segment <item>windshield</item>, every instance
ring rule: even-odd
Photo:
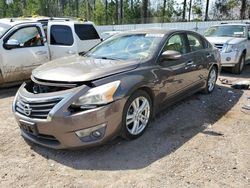
[[[246,36],[245,33],[245,26],[235,25],[232,25],[228,26],[215,26],[211,27],[205,32],[205,36],[208,37],[231,37],[244,38]]]
[[[0,23],[0,39],[4,33],[10,28],[10,26],[5,24]]]
[[[153,55],[159,44],[164,36],[163,34],[129,34],[125,35],[117,35],[110,38],[101,43],[86,54],[86,56],[91,57],[105,59],[114,59],[114,60],[118,59],[125,60],[141,60],[146,59]]]

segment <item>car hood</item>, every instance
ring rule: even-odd
[[[206,37],[209,42],[213,44],[237,44],[247,39],[244,38],[241,38],[229,37]]]
[[[79,82],[90,81],[94,80],[115,74],[135,69],[139,64],[139,62],[133,61],[114,60],[100,59],[96,59],[87,57],[77,56],[64,57],[44,64],[33,70],[32,75],[34,78],[47,81],[70,82]]]

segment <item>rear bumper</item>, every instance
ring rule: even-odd
[[[125,98],[116,101],[107,105],[93,109],[79,112],[75,113],[71,113],[67,110],[68,106],[68,102],[72,100],[70,96],[67,100],[63,100],[55,106],[51,111],[47,119],[43,120],[34,119],[21,114],[15,110],[15,106],[16,100],[14,101],[13,108],[14,113],[17,121],[21,129],[21,133],[24,138],[30,141],[43,146],[55,149],[64,149],[81,148],[93,146],[101,144],[105,142],[118,134],[121,126],[122,116],[123,107],[125,103]],[[92,130],[101,125],[103,126],[98,130],[102,133],[100,137],[94,137],[91,131],[88,135],[81,137],[76,134],[77,131],[86,131]],[[23,96],[22,87],[21,86],[19,94],[20,95],[27,100],[31,99]],[[30,130],[30,126],[35,129],[37,131]]]

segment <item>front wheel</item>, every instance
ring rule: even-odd
[[[145,91],[139,90],[130,97],[126,103],[124,107],[123,113],[122,128],[122,137],[128,140],[136,139],[137,138],[141,136],[145,131],[145,130],[149,123],[152,115],[152,102],[150,97]]]
[[[232,73],[237,74],[241,74],[241,73],[243,70],[245,63],[245,54],[242,54],[239,61],[235,66],[235,67],[232,68]]]
[[[212,93],[216,85],[217,78],[218,76],[218,71],[216,67],[214,66],[213,66],[210,71],[207,79],[206,85],[204,91],[204,93],[208,94]]]

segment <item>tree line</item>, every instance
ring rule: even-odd
[[[18,17],[37,16],[39,15],[53,17],[75,17],[93,21],[97,24],[101,25],[120,24],[144,23],[161,22],[159,23],[178,21],[191,21],[195,20],[198,21],[238,19],[250,19],[250,0],[186,0],[181,1],[179,0],[103,0],[0,0],[0,18],[9,17]]]

